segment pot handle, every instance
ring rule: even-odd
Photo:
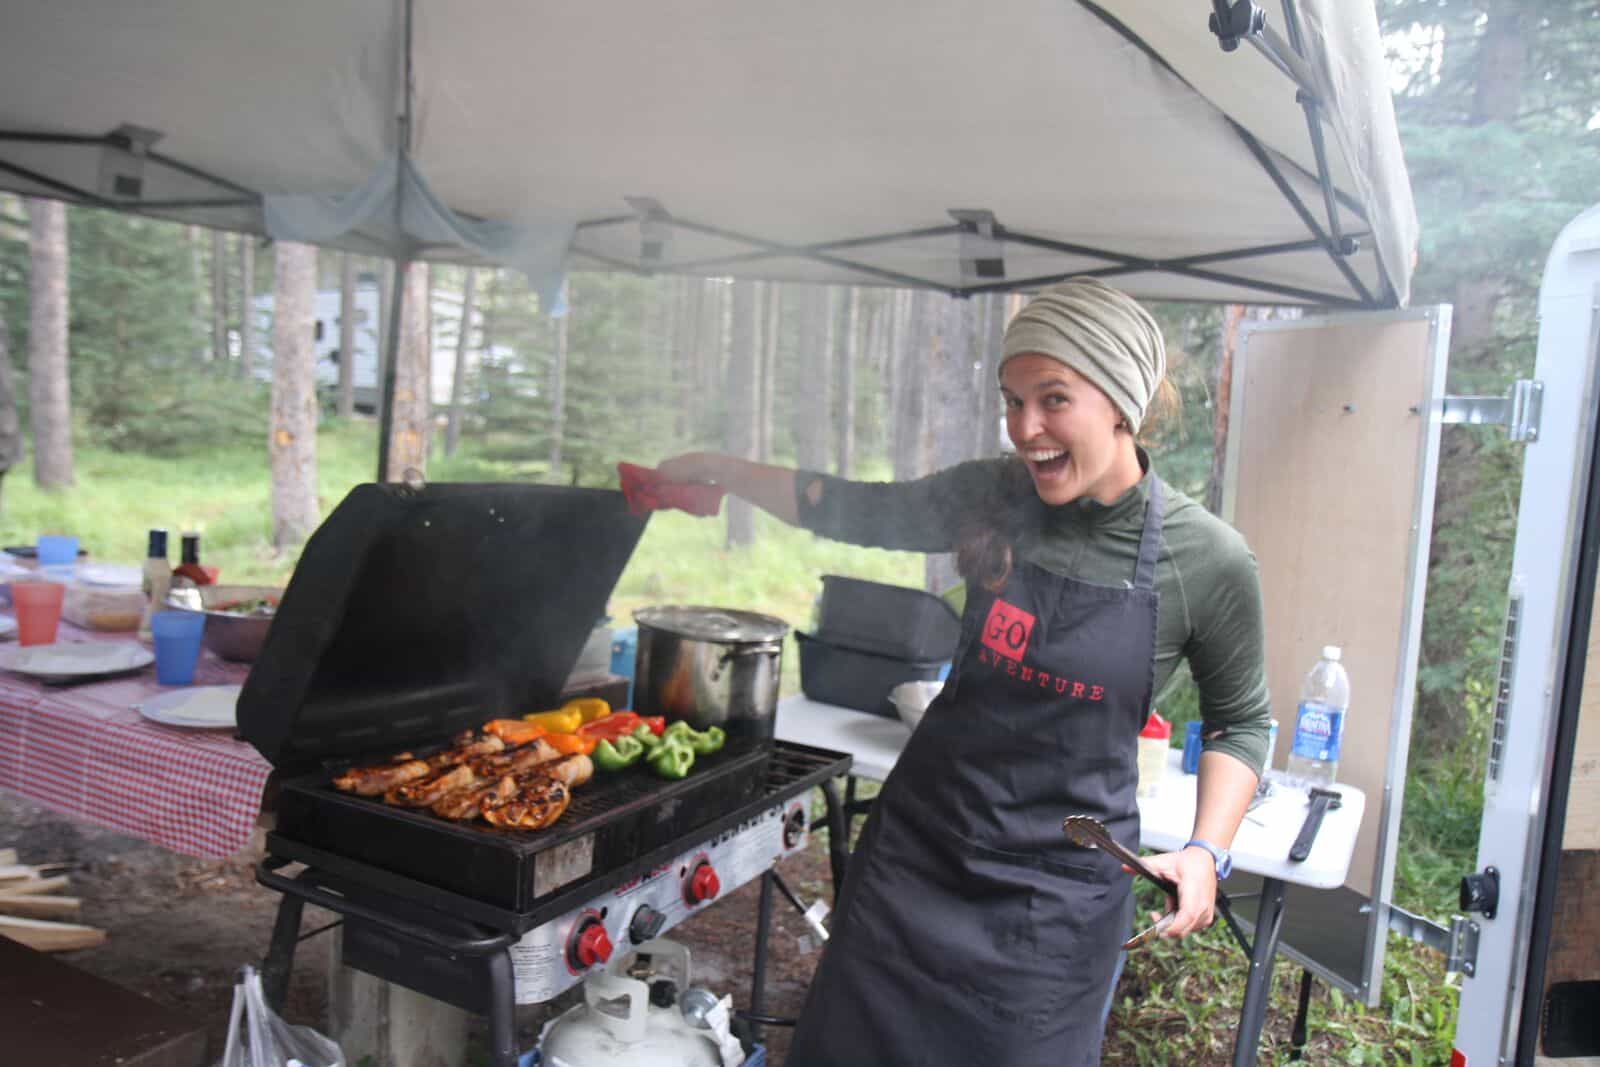
[[[753,645],[736,646],[727,650],[719,659],[716,666],[711,673],[710,680],[714,682],[718,680],[724,668],[734,659],[755,655],[780,655],[782,646],[780,641]]]

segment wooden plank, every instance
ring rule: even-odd
[[[1226,516],[1245,537],[1258,559],[1265,608],[1268,682],[1281,732],[1273,765],[1282,768],[1290,750],[1301,681],[1325,645],[1340,645],[1353,690],[1337,778],[1363,789],[1368,800],[1346,886],[1375,897],[1374,875],[1394,717],[1409,713],[1413,694],[1399,684],[1407,675],[1402,638],[1409,608],[1414,516],[1426,422],[1431,323],[1420,318],[1250,331],[1244,359],[1235,369],[1236,420],[1229,429],[1236,441]]]
[[[74,916],[79,912],[81,905],[80,898],[43,895],[27,895],[9,896],[0,893],[0,916],[6,915],[47,919]]]
[[[106,938],[106,931],[90,926],[0,915],[0,934],[38,951],[65,951],[95,946],[103,943]]]
[[[40,878],[0,883],[0,897],[34,895],[54,892],[68,887],[70,880],[68,876],[61,875],[45,878]]]

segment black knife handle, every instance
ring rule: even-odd
[[[1299,833],[1290,850],[1289,857],[1290,862],[1303,862],[1308,858],[1314,841],[1330,802],[1330,798],[1326,794],[1312,797],[1310,809]]]

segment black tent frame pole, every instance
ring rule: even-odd
[[[394,271],[388,319],[388,333],[385,344],[382,391],[380,403],[380,434],[377,482],[389,482],[390,457],[400,333],[406,285],[413,261],[410,248],[394,258]],[[404,0],[404,18],[402,112],[399,121],[397,144],[398,169],[395,196],[395,222],[398,239],[404,246],[406,242],[403,220],[405,180],[409,162],[409,150],[412,121],[413,71],[412,64],[413,0]]]

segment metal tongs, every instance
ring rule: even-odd
[[[1062,828],[1068,839],[1078,846],[1088,848],[1100,848],[1155,885],[1172,900],[1176,901],[1178,893],[1177,884],[1154,871],[1139,856],[1116,841],[1103,824],[1093,817],[1085,815],[1072,815],[1063,820]],[[1170,926],[1176,916],[1175,911],[1169,911],[1152,926],[1128,939],[1121,947],[1126,950],[1138,947],[1159,936]]]

